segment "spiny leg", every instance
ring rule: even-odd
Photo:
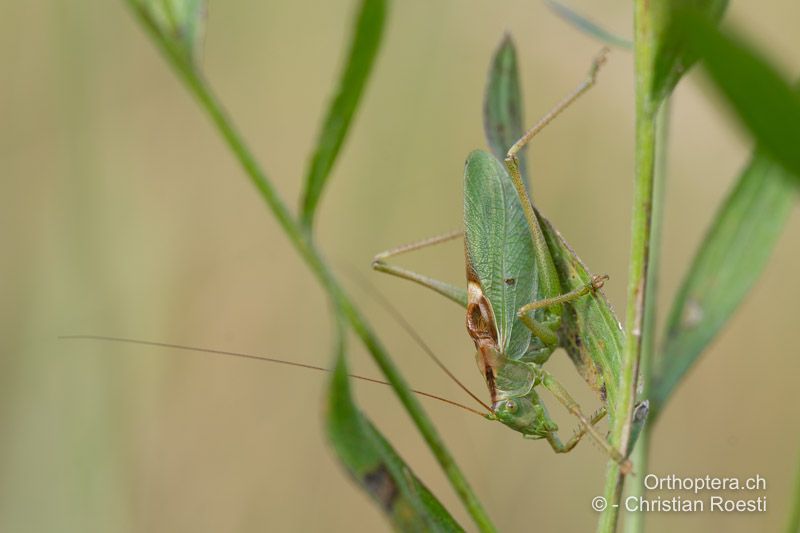
[[[595,84],[598,70],[605,61],[608,49],[604,47],[594,60],[587,78],[571,93],[560,102],[531,128],[508,150],[505,163],[522,206],[523,212],[530,229],[537,263],[540,267],[540,281],[542,288],[542,294],[555,296],[530,304],[528,310],[540,307],[553,307],[553,314],[557,317],[552,325],[538,323],[532,318],[527,317],[524,311],[520,313],[520,319],[546,344],[553,346],[558,342],[554,331],[560,323],[561,303],[577,297],[574,293],[591,289],[587,287],[561,296],[561,288],[556,269],[546,241],[521,176],[516,155],[524,147],[549,123],[580,96]]]
[[[591,66],[589,73],[584,81],[571,93],[563,99],[522,136],[507,152],[507,159],[514,159],[519,151],[537,134],[548,125],[551,121],[568,107],[578,98],[595,84],[597,74],[601,66],[605,63],[609,48],[603,47],[594,59]]]
[[[549,307],[558,304],[571,302],[583,296],[600,289],[608,278],[608,275],[599,275],[591,277],[593,278],[583,286],[561,295],[555,297],[542,299],[526,304],[518,310],[518,314],[522,315],[535,310]]]
[[[551,433],[546,437],[551,446],[556,453],[566,453],[571,451],[578,443],[587,432],[587,426],[581,424],[579,428],[567,442],[563,443],[555,432]],[[590,419],[591,426],[593,426],[600,422],[605,416],[607,412],[604,406],[593,415]]]
[[[402,245],[377,254],[373,259],[371,265],[375,270],[411,281],[433,290],[466,308],[467,302],[466,290],[398,266],[386,263],[386,259],[405,253],[432,246],[458,238],[463,235],[463,231],[459,230],[411,243]]]
[[[551,324],[541,322],[528,314],[535,310],[555,306],[573,301],[583,296],[600,289],[603,285],[604,281],[609,277],[605,275],[599,276],[593,276],[591,280],[583,286],[567,293],[550,298],[546,298],[529,303],[523,306],[518,310],[517,314],[519,318],[533,333],[537,337],[549,346],[555,346],[558,342],[558,338]]]
[[[625,474],[631,473],[632,468],[631,462],[626,459],[622,453],[609,444],[607,440],[600,435],[580,409],[579,405],[571,396],[565,388],[548,372],[542,370],[542,383],[567,409],[571,413],[579,419],[589,435],[601,446],[612,459],[620,465],[621,471]]]

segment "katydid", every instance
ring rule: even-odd
[[[489,152],[474,150],[466,160],[464,175],[464,230],[398,247],[377,255],[372,262],[373,269],[416,282],[445,296],[466,308],[466,326],[477,350],[476,359],[489,391],[492,413],[489,417],[532,439],[546,439],[557,454],[571,451],[584,434],[588,434],[628,473],[631,467],[624,454],[612,447],[593,426],[606,414],[606,407],[588,418],[567,391],[543,366],[555,349],[564,345],[562,326],[565,305],[590,297],[601,288],[607,276],[593,276],[580,286],[564,292],[548,240],[542,228],[547,224],[533,207],[521,175],[518,154],[546,125],[595,83],[597,73],[608,53],[605,48],[594,60],[587,78],[508,149],[503,162]],[[457,238],[464,236],[467,286],[466,290],[386,262],[390,257]],[[541,384],[580,421],[581,427],[572,439],[564,443],[557,434],[558,426],[549,415],[537,389]],[[547,225],[548,236],[554,231]]]

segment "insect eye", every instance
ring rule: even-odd
[[[516,412],[517,408],[517,403],[512,400],[508,400],[505,405],[506,409],[510,412],[512,413]]]

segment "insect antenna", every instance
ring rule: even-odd
[[[109,336],[93,335],[64,335],[57,338],[64,340],[95,340],[158,347],[188,351],[230,356],[279,364],[330,373],[330,369],[320,366],[296,362],[254,354],[199,347],[170,343]],[[485,418],[484,413],[463,404],[423,391],[411,389],[414,394],[440,401],[463,409]],[[349,377],[363,381],[377,384],[390,385],[387,381],[354,374],[348,374]]]
[[[447,376],[473,399],[486,409],[491,414],[495,413],[490,406],[483,401],[475,394],[455,376],[405,318],[402,314],[390,301],[367,280],[360,276],[356,271],[351,269],[351,274],[354,280],[389,313],[415,342],[426,354]]]

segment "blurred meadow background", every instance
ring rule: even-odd
[[[331,324],[325,297],[209,124],[121,2],[3,2],[0,8],[0,169],[0,230],[4,249],[0,259],[0,532],[156,532],[380,530],[387,526],[376,507],[348,480],[325,442],[322,423],[325,375],[281,366],[138,346],[56,339],[65,334],[114,335],[255,353],[326,366],[331,359]],[[383,249],[460,226],[462,165],[469,150],[485,145],[480,117],[485,77],[492,53],[506,30],[517,42],[528,121],[532,123],[581,79],[600,45],[567,25],[537,1],[405,0],[392,6],[384,47],[317,218],[319,245],[361,303],[411,385],[461,401],[462,395],[348,274],[368,277],[472,389],[485,396],[460,308],[430,292],[369,271],[370,257]],[[650,531],[775,531],[786,521],[800,441],[797,328],[800,217],[795,209],[768,268],[733,320],[676,393],[654,432],[651,471],[661,475],[763,476],[767,481],[768,511],[764,514],[649,514]],[[347,44],[354,2],[212,2],[204,61],[209,80],[287,202],[293,204]],[[632,56],[615,49],[595,89],[537,138],[529,152],[535,201],[594,272],[610,274],[606,292],[619,313],[624,308],[633,163]],[[601,493],[606,459],[590,443],[570,454],[556,457],[547,446],[445,405],[423,402],[500,530],[585,531],[595,528],[590,499]],[[751,143],[698,68],[680,85],[673,100],[659,324],[717,205],[749,156]],[[469,519],[389,388],[356,383],[358,401],[415,470],[465,526]],[[766,3],[733,2],[725,19],[769,55],[789,79],[800,73],[800,4],[786,0]],[[458,283],[464,270],[461,245],[454,243],[401,259],[404,264]],[[630,35],[632,6],[627,2],[575,0],[569,4],[619,34]],[[597,405],[561,352],[553,357],[552,369],[590,410]],[[351,370],[370,376],[380,375],[357,343],[351,343]],[[566,433],[576,424],[557,407],[553,412]]]

